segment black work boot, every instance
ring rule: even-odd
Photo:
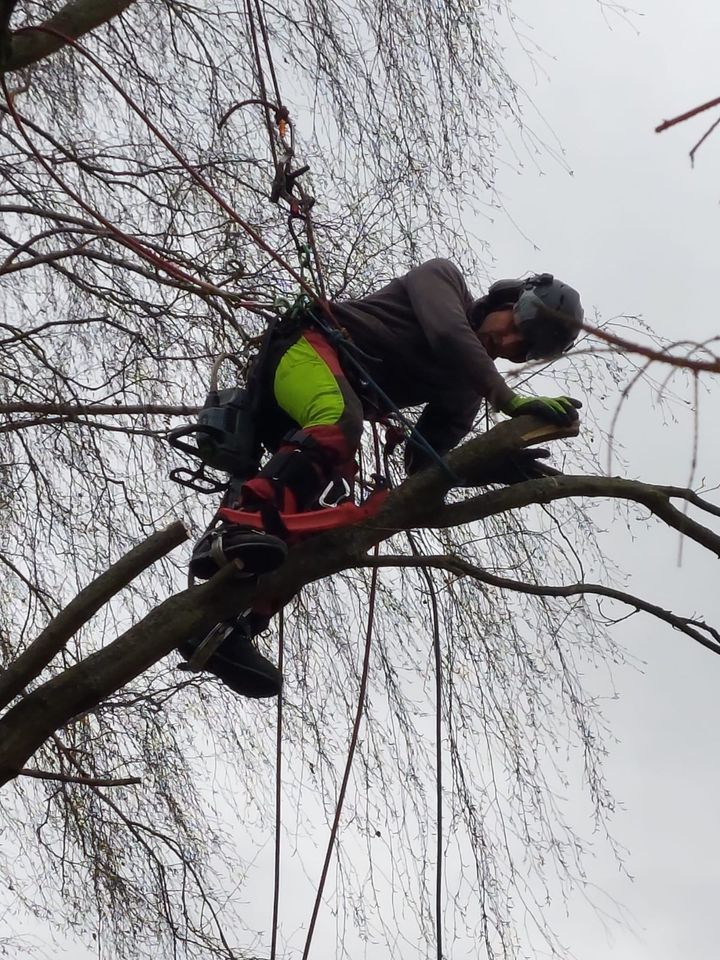
[[[212,673],[238,694],[250,698],[267,698],[279,695],[282,687],[282,675],[275,665],[260,653],[253,642],[249,623],[244,616],[235,621],[216,625],[209,633],[183,642],[177,649],[187,662],[180,665],[180,669],[187,671],[206,670]],[[202,656],[204,646],[211,649],[219,641],[218,645],[205,661]]]
[[[209,579],[222,567],[233,561],[237,562],[240,576],[251,577],[259,576],[273,571],[285,561],[288,549],[286,543],[280,538],[260,530],[229,524],[222,524],[205,533],[194,547],[190,563],[190,571],[193,577],[203,580]]]

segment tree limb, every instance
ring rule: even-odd
[[[29,66],[47,57],[66,45],[62,37],[44,31],[49,29],[76,39],[114,18],[131,6],[134,0],[71,0],[51,18],[39,25],[24,28],[11,34],[8,51],[2,66],[3,72],[12,72]]]
[[[680,617],[665,609],[627,592],[597,584],[583,582],[564,585],[533,584],[496,575],[459,558],[443,555],[407,556],[386,555],[376,558],[367,556],[358,562],[356,566],[373,567],[411,567],[443,569],[460,576],[467,576],[477,581],[499,588],[536,596],[561,598],[588,594],[605,597],[632,606],[665,622],[716,654],[720,655],[720,632],[711,626],[691,618]]]
[[[443,526],[470,521],[533,503],[545,503],[569,496],[616,497],[646,504],[653,512],[703,545],[720,554],[720,537],[684,516],[669,503],[669,496],[680,496],[678,489],[657,487],[635,481],[598,477],[557,477],[524,482],[510,488],[491,491],[457,504],[445,505],[444,496],[453,483],[452,475],[438,466],[420,472],[391,492],[377,516],[366,522],[312,537],[292,548],[285,563],[276,572],[253,583],[237,579],[233,565],[224,568],[210,580],[167,599],[116,640],[29,693],[0,720],[0,785],[12,779],[47,738],[77,715],[92,708],[153,665],[185,639],[260,602],[279,609],[305,585],[365,562],[365,555],[376,544],[402,530],[420,526]],[[451,452],[446,459],[451,472],[465,485],[480,484],[489,466],[525,446],[570,434],[527,416],[502,423]],[[695,495],[685,490],[688,500]]]
[[[155,533],[130,551],[79,593],[48,625],[34,641],[0,674],[0,709],[4,709],[51,661],[70,639],[103,605],[147,568],[187,539],[188,534],[182,523],[176,522],[165,529]]]
[[[563,476],[534,480],[499,490],[494,490],[464,501],[444,506],[435,519],[433,526],[449,527],[484,519],[490,516],[533,504],[546,504],[558,499],[579,497],[624,499],[640,503],[670,526],[720,557],[720,536],[690,518],[670,503],[671,497],[683,499],[716,516],[720,514],[718,507],[705,501],[692,491],[674,487],[663,487],[617,477]]]

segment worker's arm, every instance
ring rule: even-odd
[[[446,402],[435,401],[427,404],[416,425],[417,432],[441,457],[457,445],[471,430],[482,400],[473,390],[459,391],[449,391]],[[405,447],[405,459],[406,473],[411,474],[434,462],[432,456],[425,450],[410,439]]]
[[[479,396],[487,398],[494,408],[510,416],[530,414],[560,425],[569,425],[578,419],[577,409],[583,405],[572,398],[523,397],[515,394],[506,383],[470,325],[467,316],[473,301],[461,273],[451,261],[437,258],[410,270],[404,279],[413,310],[440,365],[477,392]]]
[[[487,398],[496,409],[501,409],[510,402],[513,392],[507,385],[469,324],[467,313],[472,300],[462,275],[455,265],[444,259],[434,259],[412,269],[403,279],[414,312],[441,367],[451,372],[456,381],[474,390],[480,397]]]

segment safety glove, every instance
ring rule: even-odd
[[[515,394],[503,407],[501,411],[511,417],[523,415],[533,415],[559,426],[569,426],[578,421],[579,417],[577,410],[582,407],[582,403],[574,398],[563,396],[554,398],[546,397],[526,397]]]

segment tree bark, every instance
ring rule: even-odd
[[[141,573],[187,539],[188,534],[182,523],[176,522],[167,528],[154,534],[130,551],[78,594],[41,633],[0,675],[0,710],[4,709],[51,661],[61,650],[70,638],[107,602]]]
[[[51,30],[75,39],[80,37],[107,22],[127,9],[135,0],[71,0],[51,18],[39,25],[26,27],[6,37],[6,54],[1,72],[10,72],[25,68],[49,56],[66,45],[66,41],[56,33],[44,32]]]
[[[114,642],[34,690],[0,720],[0,785],[14,778],[48,737],[82,712],[87,711],[171,652],[183,639],[251,606],[258,600],[282,606],[306,584],[363,563],[369,549],[401,530],[422,526],[441,527],[485,517],[522,506],[571,496],[616,497],[643,503],[659,517],[712,551],[720,553],[720,537],[690,519],[670,504],[670,496],[681,496],[714,514],[719,511],[690,492],[615,478],[562,476],[529,481],[501,490],[492,490],[458,504],[444,505],[444,496],[454,483],[452,474],[438,466],[420,472],[391,492],[377,516],[366,522],[313,537],[293,548],[280,570],[251,584],[238,579],[233,565],[223,569],[209,581],[169,598]],[[524,446],[574,434],[574,430],[553,428],[529,416],[504,422],[448,454],[447,465],[463,486],[482,485],[492,473],[493,465]]]

